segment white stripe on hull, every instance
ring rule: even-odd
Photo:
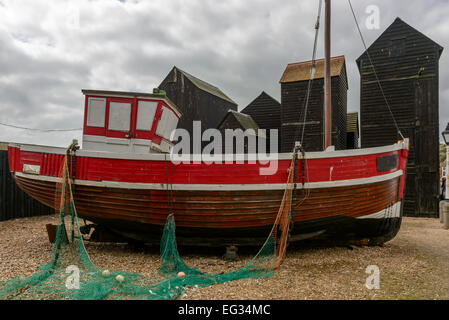
[[[401,206],[402,202],[400,201],[395,204],[394,205],[379,212],[365,216],[363,216],[356,219],[377,219],[396,218],[400,218],[401,216]]]

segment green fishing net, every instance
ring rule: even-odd
[[[175,216],[172,214],[168,216],[160,244],[161,265],[158,271],[159,277],[150,276],[134,273],[104,270],[96,267],[89,257],[79,227],[79,221],[73,199],[67,165],[64,165],[59,194],[60,198],[59,221],[50,260],[39,267],[37,271],[28,278],[15,278],[5,282],[0,282],[0,299],[35,300],[112,300],[116,299],[125,300],[168,300],[181,298],[187,287],[204,287],[240,279],[271,277],[283,258],[284,253],[280,252],[280,245],[287,221],[278,218],[287,214],[279,215],[272,232],[256,256],[245,266],[233,272],[214,274],[205,273],[197,269],[187,266],[178,253],[175,231]],[[285,212],[288,207],[286,200],[290,194],[287,189],[280,211]],[[185,277],[178,277],[179,272],[184,272]],[[283,233],[278,232],[279,227],[284,227]]]

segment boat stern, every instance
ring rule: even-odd
[[[401,171],[402,169],[403,173],[403,174],[401,178],[400,187],[400,198],[402,202],[404,198],[404,197],[407,168],[408,155],[410,146],[410,140],[407,138],[403,139],[405,140],[398,142],[402,144],[402,148],[399,152],[399,166]]]
[[[18,169],[16,167],[16,160],[20,158],[20,145],[19,145],[11,143],[8,146],[8,158],[9,170],[13,176]]]

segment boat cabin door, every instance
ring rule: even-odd
[[[106,127],[106,135],[109,143],[114,143],[118,145],[123,145],[128,152],[135,153],[146,153],[150,152],[152,142],[151,140],[153,128],[153,124],[158,108],[158,102],[146,101],[135,101],[132,99],[111,99],[109,102],[109,114],[105,116],[108,120]]]
[[[107,141],[108,143],[116,145],[114,149],[129,149],[131,146],[131,138],[133,137],[132,128],[132,109],[133,101],[130,99],[120,99],[116,98],[109,101],[109,107],[106,111],[106,127],[105,125]],[[122,148],[119,146],[123,146]]]

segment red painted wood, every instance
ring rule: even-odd
[[[83,135],[88,135],[91,133],[88,133],[89,129],[87,126],[87,122],[88,110],[87,111],[88,105],[88,96],[85,96],[84,109],[84,114],[83,131]]]
[[[86,96],[85,99],[85,104],[84,121],[83,134],[85,135],[106,136],[106,126],[108,118],[108,109],[106,109],[105,118],[105,127],[101,128],[95,127],[91,127],[87,126],[88,106],[88,99],[91,98],[105,98],[107,97],[95,96]]]
[[[14,172],[18,171],[18,170],[15,165],[16,163],[16,159],[21,156],[20,155],[16,155],[20,152],[20,149],[8,146],[8,159],[10,172]]]
[[[399,156],[400,154],[399,161],[399,167],[404,173],[402,177],[401,176],[400,189],[400,198],[402,199],[404,198],[405,186],[406,177],[407,169],[407,162],[409,150],[408,149],[404,149],[399,151]]]
[[[151,161],[77,157],[76,179],[95,181],[110,181],[134,183],[166,183],[171,181],[175,184],[277,184],[284,183],[287,179],[287,170],[290,166],[290,160],[284,160],[278,161],[278,170],[276,174],[271,176],[260,175],[260,169],[267,166],[256,164],[214,164],[208,165],[204,163],[198,164],[185,164],[175,165],[168,161]],[[363,156],[307,160],[308,170],[305,174],[305,182],[319,182],[347,180],[373,177],[382,175],[406,168],[407,150]],[[23,164],[40,165],[43,170],[42,174],[55,177],[59,175],[59,169],[62,164],[63,156],[59,156],[18,150],[17,148],[10,148],[12,167],[13,171],[22,172]],[[377,157],[398,153],[399,159],[397,168],[388,172],[377,172]],[[302,180],[301,166],[299,164],[298,173],[298,183]],[[401,191],[403,192],[405,182],[401,181]]]

